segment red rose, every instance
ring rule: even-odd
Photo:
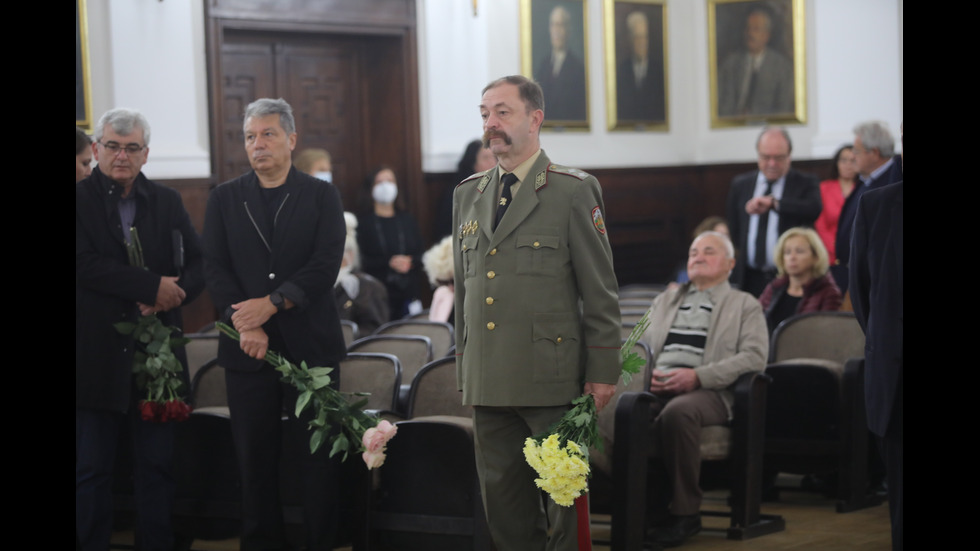
[[[191,409],[186,403],[179,399],[167,401],[166,403],[164,420],[183,421],[188,420]]]
[[[149,422],[154,422],[158,420],[159,412],[158,404],[155,402],[144,400],[140,402],[139,408],[142,420]]]

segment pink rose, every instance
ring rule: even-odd
[[[377,426],[366,430],[362,438],[362,442],[364,449],[371,453],[383,452],[386,443],[393,437],[398,428],[386,420],[382,420]]]
[[[368,469],[374,469],[382,466],[386,457],[383,451],[373,452],[369,451],[365,451],[362,455],[364,461]]]

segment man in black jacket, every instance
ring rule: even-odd
[[[292,167],[291,156],[297,137],[291,108],[285,100],[258,99],[246,108],[244,126],[245,148],[253,170],[214,189],[208,202],[203,236],[208,289],[222,319],[241,333],[240,344],[222,335],[219,345],[219,363],[226,368],[226,381],[232,428],[242,481],[242,549],[282,549],[285,544],[278,476],[284,429],[291,455],[298,460],[302,468],[304,517],[307,530],[307,550],[332,549],[337,517],[336,462],[328,461],[329,444],[311,457],[305,419],[280,421],[284,411],[293,413],[297,391],[280,383],[280,374],[262,359],[270,348],[296,364],[304,360],[309,366],[336,367],[346,352],[332,289],[340,267],[347,230],[338,190],[333,185],[303,173]]]
[[[193,300],[204,288],[200,243],[177,192],[148,180],[140,171],[147,160],[150,129],[147,120],[139,113],[128,109],[114,109],[102,116],[95,129],[93,152],[98,164],[90,176],[76,184],[76,530],[81,549],[107,550],[111,534],[111,481],[119,435],[128,428],[132,431],[138,538],[143,549],[171,549],[173,542],[170,520],[174,491],[170,468],[173,444],[173,424],[141,421],[137,405],[143,395],[137,394],[133,378],[134,341],[114,328],[115,322],[135,322],[140,315],[158,315],[165,325],[181,328],[180,306]],[[127,250],[131,228],[137,229],[146,268],[130,265]],[[175,352],[187,368],[181,348]]]

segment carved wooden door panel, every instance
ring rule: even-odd
[[[284,98],[292,106],[296,120],[298,139],[294,155],[303,149],[312,147],[328,149],[333,157],[334,182],[340,188],[346,209],[353,208],[361,176],[358,172],[363,164],[360,156],[363,148],[360,136],[361,119],[359,59],[359,40],[324,34],[307,35],[294,33],[240,32],[228,31],[222,49],[222,119],[219,123],[220,157],[218,175],[221,182],[236,177],[250,169],[244,149],[242,127],[242,114],[249,102],[261,97]]]

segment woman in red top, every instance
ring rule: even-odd
[[[823,181],[820,186],[823,209],[814,226],[827,250],[829,261],[831,265],[835,263],[835,243],[839,217],[845,200],[853,190],[856,181],[857,171],[856,157],[852,145],[845,145],[836,152],[831,172],[831,179]]]

